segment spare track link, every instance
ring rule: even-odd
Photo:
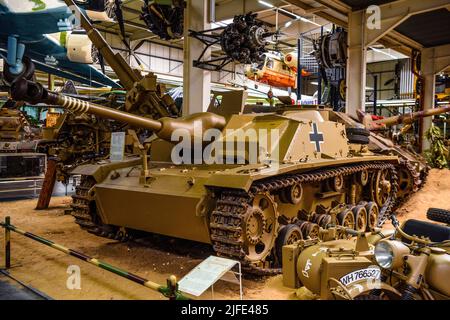
[[[387,163],[368,163],[366,164],[360,164],[344,166],[338,168],[322,169],[306,173],[292,174],[277,177],[255,182],[250,189],[249,193],[239,190],[224,189],[219,192],[216,206],[211,215],[210,222],[211,241],[214,249],[218,256],[229,257],[240,261],[244,270],[257,275],[270,275],[282,273],[280,268],[265,268],[249,262],[245,260],[244,243],[242,239],[243,231],[242,227],[245,214],[250,203],[254,195],[258,193],[271,192],[290,186],[296,183],[309,183],[320,182],[339,175],[347,176],[365,170],[378,170],[389,169],[391,173],[390,177],[392,186],[390,199],[380,210],[378,225],[380,226],[385,222],[394,206],[397,189],[397,173],[394,165]]]

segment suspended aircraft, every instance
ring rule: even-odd
[[[248,79],[255,81],[256,84],[260,83],[279,88],[296,88],[297,68],[297,54],[292,52],[287,54],[277,53],[265,53],[265,60],[260,64],[256,64],[248,65],[245,70],[245,74]],[[306,77],[312,74],[302,69],[302,77]]]
[[[92,66],[95,51],[91,42],[83,30],[73,30],[77,25],[77,18],[70,8],[61,0],[0,0],[0,57],[4,59],[3,78],[10,83],[19,77],[32,78],[35,69],[95,87],[107,86],[120,87],[116,82]],[[86,14],[93,19],[107,19],[106,13],[102,12],[106,0],[95,1],[83,1]]]

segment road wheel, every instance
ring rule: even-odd
[[[355,220],[354,215],[352,211],[352,208],[347,208],[337,215],[337,218],[340,225],[345,227],[347,228],[354,229],[355,225]]]
[[[282,247],[286,245],[294,244],[298,241],[303,239],[302,232],[299,226],[295,224],[288,224],[281,229],[278,235],[276,243],[276,253],[280,264],[281,266],[282,258]]]
[[[355,207],[352,209],[354,215],[355,221],[355,227],[354,229],[359,232],[365,232],[367,228],[367,220],[368,220],[367,216],[367,212],[364,206],[363,205],[359,205]]]
[[[367,230],[370,231],[374,231],[377,226],[378,221],[379,217],[379,209],[375,202],[370,202],[365,205],[365,206],[367,214]]]

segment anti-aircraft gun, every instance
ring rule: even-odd
[[[81,164],[99,160],[108,154],[110,134],[116,127],[111,121],[98,119],[94,116],[84,114],[75,116],[71,113],[67,113],[59,117],[54,127],[45,129],[46,141],[41,142],[41,149],[53,159],[48,167],[44,187],[40,195],[37,208],[44,209],[48,207],[55,180],[66,182],[74,169]],[[98,50],[100,62],[103,68],[105,62],[111,67],[118,77],[121,84],[126,91],[125,103],[121,107],[128,112],[155,119],[163,117],[177,117],[180,113],[171,97],[164,93],[163,87],[157,83],[156,76],[152,73],[142,76],[140,71],[132,69],[122,56],[118,53],[114,53],[99,31],[95,29],[85,14],[76,4],[74,0],[65,0],[66,4],[74,11],[82,26],[86,31],[88,36]],[[148,134],[140,131],[127,134],[127,141],[131,141],[135,137]]]
[[[127,92],[125,103],[125,111],[156,119],[163,117],[175,117],[179,116],[180,112],[176,107],[174,102],[169,95],[162,93],[156,81],[156,77],[152,72],[143,77],[140,70],[133,69],[119,53],[115,53],[97,29],[92,24],[82,11],[73,0],[64,0],[69,7],[76,11],[77,18],[80,20],[81,27],[86,31],[89,38],[97,49],[102,60],[106,62],[113,70],[119,79],[120,83]],[[128,46],[124,38],[123,42]]]
[[[82,182],[73,198],[73,215],[80,226],[92,233],[122,240],[137,230],[211,244],[217,255],[240,260],[247,271],[266,274],[280,272],[282,247],[297,240],[317,237],[319,230],[332,222],[361,231],[372,230],[383,223],[392,210],[397,192],[397,156],[374,155],[362,144],[350,143],[343,123],[337,121],[332,111],[324,107],[312,106],[301,109],[291,107],[263,113],[244,113],[245,92],[223,92],[220,99],[213,99],[207,111],[177,119],[165,118],[154,120],[47,91],[40,85],[23,79],[15,83],[12,92],[16,99],[54,104],[76,112],[83,112],[128,123],[132,126],[150,129],[157,135],[144,147],[141,158],[126,159],[118,162],[107,161],[78,167],[74,172],[82,175]]]

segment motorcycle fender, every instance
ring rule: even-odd
[[[385,283],[381,282],[360,282],[362,283],[357,283],[350,285],[347,289],[350,295],[352,300],[361,295],[365,295],[369,293],[374,290],[380,290],[385,293],[389,296],[391,300],[400,299],[402,294],[397,290],[391,286]]]

